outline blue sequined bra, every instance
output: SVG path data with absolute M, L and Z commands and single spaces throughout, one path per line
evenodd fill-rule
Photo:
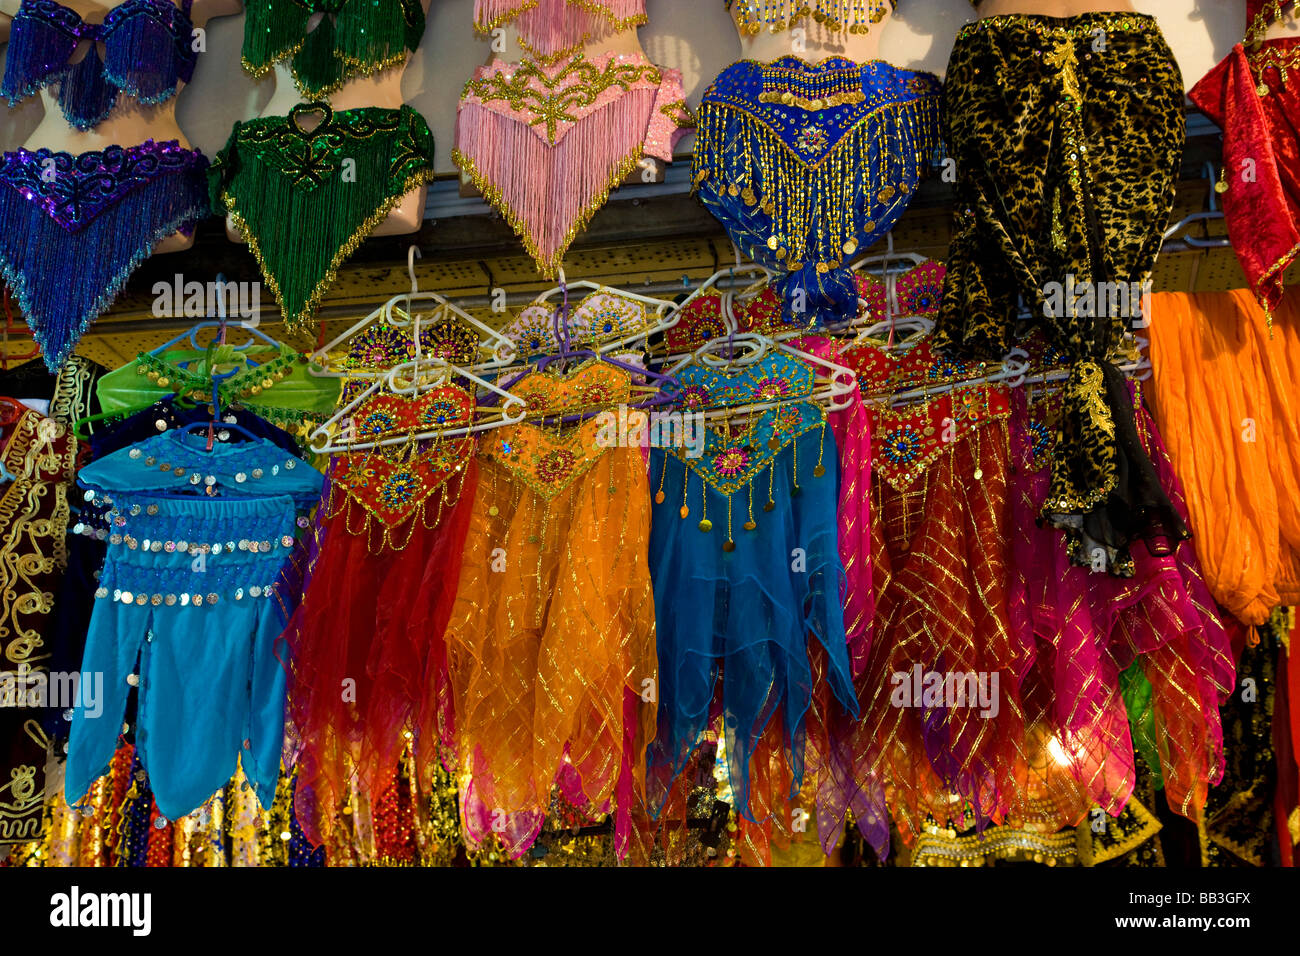
M 161 103 L 175 94 L 180 83 L 191 80 L 195 64 L 190 13 L 192 0 L 183 0 L 179 8 L 167 0 L 128 0 L 110 10 L 101 23 L 88 23 L 75 11 L 53 0 L 23 0 L 12 24 L 1 91 L 12 107 L 45 86 L 59 84 L 58 102 L 70 125 L 82 131 L 93 127 L 109 116 L 121 91 L 148 105 Z M 92 41 L 92 47 L 78 63 L 69 62 L 82 41 Z M 103 60 L 98 55 L 97 44 L 103 44 Z

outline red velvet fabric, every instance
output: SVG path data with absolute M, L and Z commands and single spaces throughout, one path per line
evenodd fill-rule
M 1220 196 L 1231 241 L 1250 286 L 1269 316 L 1282 296 L 1282 274 L 1300 250 L 1300 75 L 1291 74 L 1284 84 L 1276 67 L 1267 68 L 1263 77 L 1270 91 L 1262 95 L 1256 90 L 1259 81 L 1242 44 L 1235 45 L 1229 55 L 1196 84 L 1188 94 L 1195 105 L 1224 130 L 1224 176 L 1229 189 Z M 1297 38 L 1265 41 L 1263 47 L 1277 47 L 1289 55 L 1300 43 Z

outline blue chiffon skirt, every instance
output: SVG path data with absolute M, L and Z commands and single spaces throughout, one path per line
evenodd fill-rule
M 743 530 L 749 515 L 748 490 L 734 493 L 730 502 L 735 549 L 727 552 L 728 498 L 706 484 L 674 455 L 655 448 L 651 453 L 651 480 L 663 475 L 664 500 L 654 510 L 648 555 L 655 597 L 660 678 L 657 736 L 648 753 L 650 801 L 655 812 L 662 808 L 669 789 L 709 727 L 718 686 L 729 778 L 737 809 L 749 818 L 749 762 L 770 721 L 780 718 L 788 761 L 798 787 L 804 767 L 805 719 L 812 702 L 814 678 L 807 643 L 815 639 L 825 650 L 829 686 L 844 712 L 857 716 L 840 597 L 844 576 L 838 550 L 837 523 L 838 478 L 833 437 L 819 428 L 804 433 L 774 458 L 774 471 L 764 470 L 752 481 L 754 530 Z M 706 487 L 710 532 L 699 530 L 701 489 Z M 822 477 L 813 477 L 805 463 L 820 460 L 828 464 Z M 770 475 L 773 510 L 762 511 Z M 793 461 L 800 461 L 799 491 L 794 494 Z M 693 510 L 684 520 L 678 510 L 685 499 Z

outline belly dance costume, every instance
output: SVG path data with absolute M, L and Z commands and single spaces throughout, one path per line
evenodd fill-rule
M 690 122 L 679 71 L 659 68 L 639 54 L 600 54 L 589 58 L 580 53 L 551 67 L 530 59 L 515 64 L 497 61 L 478 68 L 465 87 L 459 104 L 454 162 L 511 225 L 544 275 L 554 276 L 569 245 L 608 198 L 609 192 L 633 172 L 645 156 L 671 162 L 674 145 Z
M 927 818 L 959 825 L 968 810 L 984 822 L 1003 815 L 1021 780 L 1019 753 L 1025 725 L 1018 689 L 1031 657 L 1010 622 L 1010 509 L 1006 422 L 1011 410 L 1006 388 L 974 383 L 903 408 L 872 409 L 872 560 L 876 610 L 868 663 L 855 683 L 864 719 L 852 729 L 848 753 L 866 756 L 865 770 L 839 804 L 853 808 L 860 831 L 881 858 L 888 853 L 890 812 L 905 841 L 921 832 Z M 892 352 L 868 345 L 841 351 L 840 360 L 855 370 L 864 397 L 978 377 L 978 365 L 947 360 L 924 341 Z M 946 677 L 934 690 L 935 675 L 954 675 L 963 685 L 950 687 Z M 986 682 L 972 687 L 971 675 Z
M 646 747 L 654 736 L 656 687 L 655 614 L 646 552 L 650 515 L 645 467 L 638 447 L 607 447 L 597 439 L 605 425 L 596 417 L 568 427 L 523 423 L 489 432 L 478 455 L 480 477 L 472 508 L 457 597 L 446 637 L 454 692 L 463 838 L 474 848 L 495 833 L 511 858 L 521 855 L 534 841 L 552 804 L 552 787 L 571 806 L 595 815 L 613 813 L 616 850 L 627 853 L 631 812 L 643 800 Z M 628 401 L 630 374 L 594 359 L 563 375 L 545 371 L 529 373 L 510 387 L 534 411 L 570 416 Z
M 67 358 L 91 321 L 109 308 L 129 277 L 160 240 L 178 231 L 188 231 L 209 212 L 204 182 L 207 161 L 199 151 L 182 148 L 177 141 L 140 143 L 75 154 L 45 149 L 7 151 L 0 160 L 0 273 L 13 290 L 51 371 Z M 110 10 L 102 23 L 85 24 L 77 13 L 51 0 L 23 0 L 12 26 L 1 90 L 12 107 L 44 86 L 58 84 L 58 100 L 68 122 L 78 130 L 90 129 L 107 117 L 124 93 L 143 105 L 164 102 L 191 78 L 196 58 L 191 46 L 190 0 L 178 8 L 166 0 L 130 0 Z M 67 61 L 85 39 L 104 46 L 102 62 L 94 47 L 75 66 Z
M 336 270 L 410 190 L 433 180 L 433 138 L 423 117 L 409 106 L 392 109 L 365 107 L 334 112 L 323 102 L 296 105 L 287 117 L 262 117 L 238 123 L 209 171 L 213 208 L 229 215 L 247 241 L 290 327 L 306 329 L 320 300 L 336 278 Z M 302 117 L 320 113 L 320 123 L 311 129 L 303 127 Z
M 110 307 L 131 274 L 161 240 L 209 214 L 205 183 L 206 158 L 199 152 L 182 148 L 176 140 L 158 144 L 151 140 L 137 146 L 114 146 L 73 155 L 67 152 L 19 149 L 0 158 L 0 272 L 13 291 L 52 371 L 66 359 L 92 320 Z
M 953 47 L 945 83 L 944 136 L 957 168 L 957 201 L 946 288 L 934 346 L 985 359 L 998 359 L 1015 343 L 1018 303 L 1022 299 L 1070 368 L 1060 440 L 1052 465 L 1052 488 L 1042 518 L 1069 532 L 1076 562 L 1091 566 L 1098 550 L 1112 574 L 1132 574 L 1127 548 L 1134 539 L 1176 540 L 1187 535 L 1140 446 L 1121 374 L 1111 362 L 1142 284 L 1149 278 L 1173 201 L 1184 141 L 1183 89 L 1177 66 L 1152 17 L 1128 13 L 1092 13 L 1066 19 L 1022 15 L 989 17 L 963 26 Z M 1101 37 L 1106 53 L 1091 52 Z
M 96 492 L 72 495 L 66 569 L 55 606 L 52 630 L 60 649 L 55 659 L 69 661 L 67 669 L 74 671 L 81 662 L 95 602 L 94 596 L 113 530 L 108 515 L 111 506 Z M 169 398 L 94 433 L 83 447 L 83 465 L 168 430 L 209 419 L 210 411 L 206 406 L 184 407 Z M 288 434 L 254 414 L 240 410 L 227 410 L 223 416 L 260 437 L 269 440 L 289 454 L 297 456 L 301 454 L 295 441 Z M 60 710 L 45 727 L 55 741 L 67 738 L 67 721 Z
M 1291 0 L 1247 0 L 1247 37 L 1187 93 L 1192 102 L 1223 130 L 1223 166 L 1216 192 L 1220 193 L 1230 240 L 1250 287 L 1258 299 L 1269 321 L 1283 294 L 1283 274 L 1300 252 L 1300 142 L 1294 125 L 1300 112 L 1300 77 L 1291 73 L 1300 63 L 1300 37 L 1262 39 L 1270 23 L 1278 18 Z
M 190 82 L 198 55 L 194 52 L 190 14 L 192 0 L 183 0 L 179 8 L 168 0 L 129 0 L 109 10 L 101 23 L 85 23 L 77 12 L 53 0 L 23 0 L 11 26 L 1 92 L 12 107 L 45 86 L 58 85 L 58 102 L 69 124 L 79 130 L 91 129 L 110 115 L 121 92 L 146 105 L 158 104 L 174 96 L 182 84 Z M 102 61 L 94 46 L 76 65 L 69 62 L 79 44 L 85 41 L 104 46 Z
M 270 806 L 278 778 L 283 734 L 285 672 L 272 647 L 284 624 L 271 588 L 295 545 L 296 528 L 308 522 L 296 516 L 315 505 L 323 483 L 321 474 L 264 439 L 205 450 L 203 436 L 173 430 L 108 455 L 81 470 L 79 483 L 112 502 L 112 531 L 82 664 L 83 679 L 102 673 L 104 690 L 98 701 L 74 708 L 65 784 L 69 802 L 77 801 L 107 768 L 120 732 L 131 688 L 138 689 L 136 745 L 162 814 L 174 820 L 201 805 L 233 775 L 238 758 L 264 807 Z
M 723 71 L 707 89 L 698 112 L 699 130 L 694 153 L 693 182 L 699 196 L 747 257 L 780 273 L 775 283 L 787 310 L 809 320 L 804 324 L 846 322 L 857 313 L 849 260 L 860 249 L 865 250 L 893 227 L 913 196 L 938 144 L 940 82 L 934 75 L 900 69 L 880 61 L 860 65 L 836 56 L 812 65 L 796 57 L 784 57 L 771 64 L 740 60 Z
M 705 426 L 702 452 L 694 458 L 689 447 L 651 450 L 651 475 L 659 474 L 649 551 L 658 623 L 660 663 L 659 731 L 649 758 L 653 809 L 662 806 L 675 780 L 703 740 L 714 718 L 720 718 L 729 784 L 737 812 L 758 825 L 773 822 L 802 788 L 807 764 L 817 767 L 826 748 L 824 730 L 836 712 L 857 716 L 841 602 L 842 570 L 837 543 L 836 505 L 839 490 L 835 450 L 822 406 L 799 398 L 813 392 L 812 367 L 788 355 L 771 354 L 738 374 L 694 364 L 676 373 L 683 386 L 682 413 L 775 400 L 780 406 L 724 426 Z M 683 595 L 703 596 L 704 602 L 682 600 Z
M 416 50 L 425 29 L 425 11 L 418 0 L 251 0 L 245 4 L 242 64 L 254 77 L 264 76 L 278 61 L 289 60 L 296 88 L 309 100 L 323 100 L 354 77 L 367 76 L 404 63 L 410 51 Z M 323 14 L 314 28 L 308 29 L 309 20 L 317 13 Z

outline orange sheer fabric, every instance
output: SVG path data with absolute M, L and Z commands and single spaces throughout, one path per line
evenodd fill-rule
M 564 771 L 566 800 L 601 812 L 620 784 L 633 783 L 638 796 L 644 794 L 645 749 L 655 732 L 655 684 L 657 680 L 654 611 L 648 565 L 649 491 L 640 448 L 600 447 L 598 418 L 572 426 L 524 424 L 502 428 L 485 436 L 479 458 L 481 472 L 467 539 L 457 599 L 447 634 L 462 788 L 472 806 L 461 806 L 470 840 L 490 826 L 516 856 L 530 843 L 551 800 L 551 788 Z M 562 413 L 628 399 L 628 373 L 605 364 L 589 363 L 567 376 L 535 372 L 512 387 L 534 410 Z M 632 724 L 625 720 L 625 700 L 633 697 Z M 620 785 L 621 801 L 631 795 Z
M 1300 602 L 1300 295 L 1289 289 L 1276 312 L 1271 339 L 1264 314 L 1247 289 L 1221 293 L 1158 293 L 1153 295 L 1150 354 L 1154 368 L 1153 406 L 1159 426 L 1184 489 L 1196 548 L 1207 584 L 1216 600 L 1242 621 L 1255 626 L 1264 623 L 1273 607 Z

